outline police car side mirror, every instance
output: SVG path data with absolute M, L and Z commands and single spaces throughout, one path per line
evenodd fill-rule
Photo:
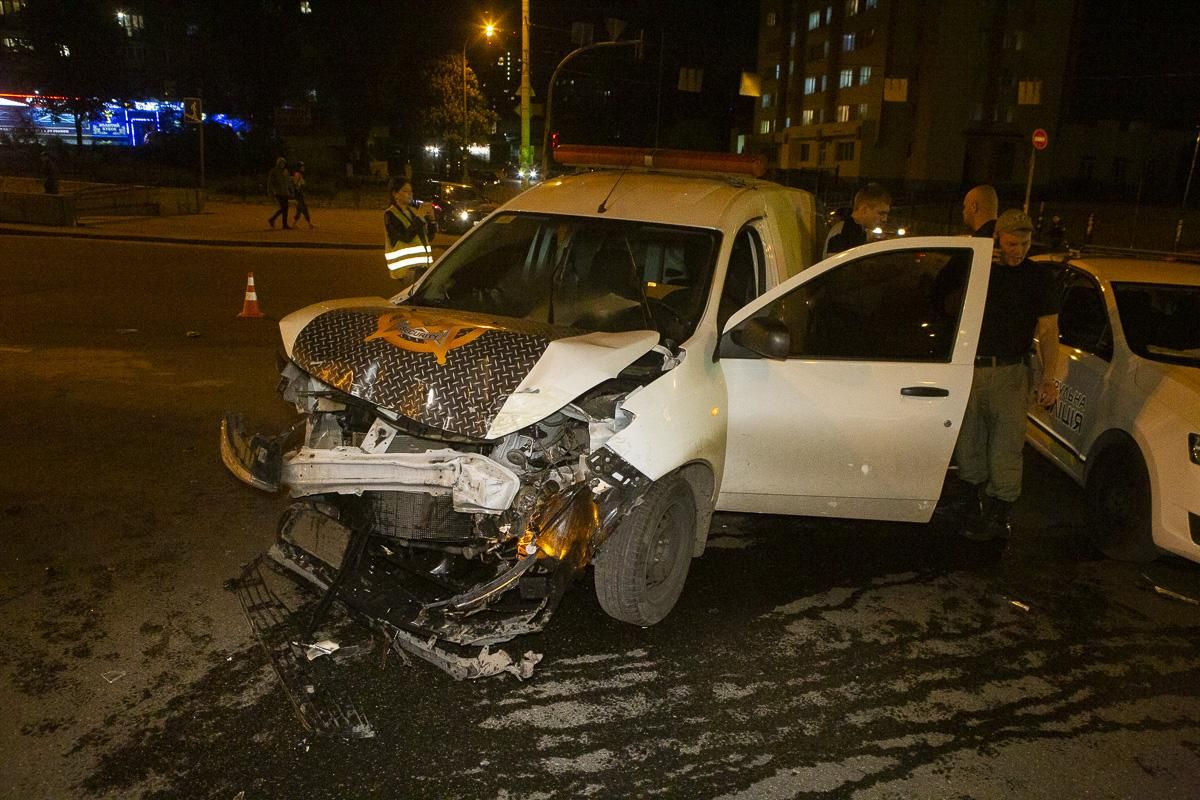
M 791 352 L 790 332 L 785 323 L 771 317 L 752 317 L 739 324 L 728 333 L 728 339 L 734 344 L 763 357 L 778 360 L 785 360 Z

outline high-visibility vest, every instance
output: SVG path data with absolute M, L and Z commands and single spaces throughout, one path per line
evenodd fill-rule
M 399 271 L 412 267 L 429 267 L 432 263 L 432 250 L 426 239 L 423 225 L 416 225 L 416 234 L 411 241 L 392 241 L 385 231 L 385 260 L 391 277 L 398 277 Z M 389 205 L 387 212 L 394 215 L 406 226 L 413 225 L 417 222 L 415 214 L 409 209 L 398 209 L 393 205 Z

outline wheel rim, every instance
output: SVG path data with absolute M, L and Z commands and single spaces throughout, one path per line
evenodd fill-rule
M 659 518 L 655 527 L 654 537 L 651 543 L 645 578 L 647 590 L 654 591 L 668 582 L 669 578 L 678 559 L 678 551 L 681 545 L 678 533 L 680 525 L 679 518 L 679 506 L 677 502 L 669 506 Z

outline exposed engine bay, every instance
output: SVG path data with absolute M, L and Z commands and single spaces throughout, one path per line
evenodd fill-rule
M 493 440 L 436 429 L 327 384 L 289 359 L 283 369 L 279 393 L 304 416 L 290 431 L 275 437 L 248 435 L 239 414 L 222 421 L 221 452 L 226 466 L 246 483 L 269 492 L 285 490 L 296 500 L 283 515 L 268 559 L 318 592 L 322 598 L 307 627 L 311 632 L 334 601 L 386 638 L 390 647 L 429 661 L 458 679 L 505 674 L 527 679 L 541 656 L 530 652 L 516 658 L 492 646 L 543 629 L 569 585 L 593 559 L 600 546 L 652 483 L 603 444 L 632 421 L 621 402 L 632 392 L 678 363 L 674 354 L 657 345 L 631 365 L 535 423 Z

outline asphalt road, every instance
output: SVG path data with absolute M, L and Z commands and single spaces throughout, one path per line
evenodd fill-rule
M 216 451 L 220 413 L 238 408 L 268 429 L 289 424 L 293 412 L 274 396 L 277 337 L 273 321 L 237 319 L 247 272 L 253 270 L 265 313 L 275 316 L 324 297 L 388 294 L 378 254 L 212 248 L 0 236 L 0 392 L 4 438 L 0 469 L 0 530 L 7 555 L 0 576 L 0 705 L 0 797 L 322 798 L 827 797 L 864 798 L 1131 798 L 1195 795 L 1200 779 L 1200 675 L 1196 655 L 1200 605 L 1158 594 L 1154 584 L 1200 599 L 1200 569 L 1171 559 L 1144 568 L 1099 559 L 1081 542 L 1081 492 L 1031 454 L 1009 549 L 967 544 L 937 527 L 717 514 L 707 554 L 694 562 L 680 605 L 663 623 L 643 631 L 605 617 L 586 582 L 569 593 L 546 631 L 512 646 L 545 654 L 534 678 L 458 683 L 431 667 L 368 656 L 325 667 L 371 721 L 375 738 L 347 741 L 305 734 L 224 582 L 267 545 L 284 501 L 244 487 L 224 472 Z

